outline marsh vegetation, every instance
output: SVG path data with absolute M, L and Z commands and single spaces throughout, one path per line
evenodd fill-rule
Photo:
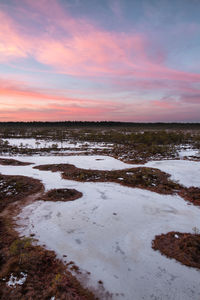
M 131 287 L 123 278 L 128 276 L 132 283 L 139 280 L 132 268 L 136 267 L 133 257 L 139 261 L 140 271 L 144 268 L 143 250 L 145 257 L 155 259 L 155 265 L 168 267 L 168 259 L 173 258 L 184 265 L 199 269 L 200 254 L 199 233 L 199 210 L 196 206 L 200 206 L 200 185 L 198 181 L 199 172 L 200 124 L 157 124 L 83 123 L 77 124 L 72 122 L 59 124 L 37 123 L 21 123 L 13 127 L 12 123 L 0 124 L 0 173 L 0 299 L 96 299 L 118 299 L 122 297 L 132 300 Z M 147 260 L 145 266 L 152 274 L 152 286 L 158 270 Z M 197 285 L 195 293 L 190 290 L 190 278 L 188 278 L 188 288 L 182 291 L 188 300 L 193 293 L 199 294 Z M 169 288 L 166 286 L 168 275 L 166 271 L 159 280 L 164 290 Z M 153 254 L 158 251 L 169 258 L 163 261 L 159 256 Z M 86 278 L 92 285 L 93 294 L 85 283 Z M 124 283 L 122 290 L 118 289 L 118 279 Z M 110 261 L 116 261 L 120 268 L 115 269 Z M 178 266 L 176 270 L 181 281 L 182 273 Z M 56 249 L 48 242 L 55 239 Z M 142 294 L 141 287 L 137 284 L 136 291 Z M 113 235 L 112 228 L 118 231 L 118 236 Z M 173 292 L 178 288 L 171 282 Z M 130 262 L 127 270 L 125 261 Z M 146 221 L 151 225 L 144 227 Z M 95 271 L 98 264 L 100 272 Z M 161 297 L 160 291 L 155 297 Z M 43 247 L 46 243 L 48 250 Z M 192 232 L 191 228 L 198 228 Z M 142 273 L 143 279 L 147 275 Z M 174 264 L 171 270 L 173 274 Z M 191 278 L 195 279 L 191 272 Z

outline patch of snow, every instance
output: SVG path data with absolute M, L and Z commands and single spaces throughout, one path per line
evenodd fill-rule
M 20 278 L 18 278 L 11 273 L 11 275 L 8 282 L 7 281 L 7 286 L 12 287 L 14 287 L 15 289 L 16 285 L 23 285 L 26 280 L 27 276 L 27 274 L 23 272 L 20 272 Z
M 182 158 L 186 156 L 187 157 L 193 156 L 197 156 L 199 155 L 199 151 L 195 149 L 187 148 L 189 149 L 182 149 L 179 151 L 178 151 L 180 159 L 181 158 Z

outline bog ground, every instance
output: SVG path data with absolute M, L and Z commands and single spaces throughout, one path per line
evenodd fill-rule
M 14 226 L 21 238 L 27 237 L 34 238 L 33 245 L 39 245 L 48 250 L 52 250 L 68 269 L 71 263 L 74 267 L 70 270 L 85 288 L 89 288 L 98 299 L 174 299 L 200 299 L 200 273 L 199 269 L 187 266 L 174 259 L 170 259 L 152 248 L 152 242 L 157 235 L 175 232 L 197 234 L 200 227 L 200 211 L 198 206 L 192 204 L 185 199 L 179 196 L 175 189 L 160 193 L 149 190 L 148 185 L 144 188 L 133 187 L 123 186 L 123 178 L 117 178 L 118 183 L 110 182 L 89 182 L 86 177 L 80 181 L 64 179 L 59 169 L 59 165 L 68 164 L 73 165 L 82 170 L 126 170 L 127 176 L 134 176 L 128 169 L 142 167 L 158 169 L 170 175 L 169 179 L 185 189 L 195 187 L 197 192 L 200 185 L 200 167 L 198 147 L 188 143 L 171 145 L 175 150 L 168 158 L 164 155 L 158 156 L 152 153 L 139 164 L 135 164 L 135 159 L 129 159 L 129 164 L 123 157 L 121 152 L 125 144 L 117 144 L 120 149 L 120 157 L 111 154 L 115 146 L 110 139 L 109 144 L 87 141 L 87 149 L 79 153 L 84 145 L 67 141 L 58 147 L 50 148 L 55 141 L 51 141 L 48 151 L 41 142 L 37 144 L 36 140 L 24 138 L 17 142 L 4 137 L 3 148 L 6 140 L 12 146 L 1 156 L 2 162 L 0 169 L 1 174 L 27 176 L 41 181 L 44 186 L 44 192 L 38 198 L 21 205 L 17 213 L 13 214 Z M 63 199 L 48 199 L 44 196 L 47 191 L 56 189 L 71 189 L 81 192 L 70 201 Z M 10 290 L 10 296 L 17 286 L 25 286 L 29 275 L 27 269 L 24 276 L 14 278 L 11 270 L 8 280 L 4 282 Z M 42 170 L 41 166 L 54 165 L 54 172 Z M 129 156 L 138 151 L 133 144 Z M 56 289 L 54 299 L 59 299 Z M 65 149 L 70 144 L 70 153 Z M 22 149 L 26 149 L 27 153 L 21 153 Z M 15 155 L 11 154 L 15 146 Z M 93 146 L 96 152 L 90 152 Z M 9 158 L 14 161 L 5 161 Z M 153 189 L 155 183 L 151 183 Z

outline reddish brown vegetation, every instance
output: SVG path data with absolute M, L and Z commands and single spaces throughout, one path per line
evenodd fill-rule
M 166 234 L 157 235 L 153 241 L 152 243 L 152 247 L 154 250 L 158 250 L 163 254 L 170 258 L 173 258 L 177 260 L 183 264 L 188 266 L 198 268 L 200 269 L 200 234 L 183 233 L 175 232 L 170 232 Z
M 126 186 L 143 188 L 151 190 L 160 193 L 169 194 L 173 191 L 178 189 L 180 186 L 169 179 L 169 175 L 157 169 L 142 167 L 125 169 L 123 170 L 106 171 L 96 170 L 91 170 L 81 169 L 69 164 L 55 164 L 53 165 L 42 165 L 34 167 L 35 168 L 41 170 L 47 171 L 51 170 L 52 172 L 61 171 L 63 178 L 71 180 L 75 180 L 83 182 L 87 181 L 98 182 L 105 182 L 107 181 L 112 182 L 116 182 Z
M 33 163 L 26 162 L 22 162 L 17 160 L 11 159 L 6 159 L 0 158 L 0 165 L 5 165 L 20 166 L 24 166 L 32 164 Z
M 191 188 L 181 190 L 179 193 L 180 196 L 187 200 L 191 202 L 195 205 L 200 206 L 200 188 L 194 187 L 189 187 Z
M 13 202 L 18 201 L 29 195 L 36 193 L 41 190 L 43 186 L 41 182 L 38 180 L 29 177 L 21 176 L 15 176 L 1 175 L 0 173 L 0 211 L 10 203 Z
M 200 205 L 200 189 L 195 187 L 187 188 L 171 180 L 170 179 L 170 175 L 161 171 L 158 169 L 143 167 L 132 168 L 121 170 L 108 171 L 92 170 L 87 170 L 78 168 L 73 165 L 69 164 L 55 164 L 51 165 L 42 165 L 33 167 L 40 170 L 45 170 L 54 172 L 58 171 L 62 172 L 62 177 L 65 179 L 74 180 L 83 182 L 87 181 L 98 182 L 115 182 L 126 186 L 147 189 L 151 191 L 163 194 L 172 194 L 177 193 L 181 196 L 186 200 L 191 202 L 196 205 Z
M 22 239 L 19 239 L 16 234 L 7 224 L 7 220 L 5 218 L 0 220 L 0 231 L 1 235 L 0 240 L 0 299 L 4 300 L 11 299 L 49 299 L 54 296 L 57 299 L 74 299 L 78 300 L 95 299 L 92 293 L 82 287 L 76 279 L 56 257 L 52 251 L 48 251 L 38 246 L 32 246 L 31 240 L 26 238 Z M 23 285 L 17 285 L 14 287 L 8 287 L 6 283 L 12 274 L 17 277 L 20 277 L 21 272 L 27 274 L 27 279 Z
M 41 165 L 33 167 L 34 169 L 38 169 L 44 171 L 49 171 L 56 172 L 60 171 L 61 172 L 65 172 L 67 170 L 68 172 L 72 172 L 73 173 L 77 169 L 74 165 L 68 164 L 49 164 L 45 165 Z
M 19 210 L 21 204 L 34 199 L 38 197 L 38 192 L 43 193 L 43 185 L 37 180 L 31 178 L 20 176 L 9 176 L 1 175 L 0 179 L 1 203 L 2 201 L 0 216 L 0 299 L 4 300 L 13 299 L 49 299 L 54 296 L 58 299 L 91 300 L 96 299 L 92 293 L 86 289 L 84 289 L 74 276 L 70 273 L 70 269 L 81 273 L 75 265 L 68 267 L 64 265 L 61 261 L 57 259 L 54 252 L 46 250 L 39 246 L 32 246 L 32 238 L 19 238 L 17 233 L 13 228 L 13 218 Z M 22 285 L 17 284 L 13 287 L 9 287 L 7 284 L 12 274 L 19 279 L 22 272 L 28 276 Z M 15 187 L 17 185 L 17 187 L 12 190 L 20 192 L 16 195 L 10 195 L 3 197 L 7 190 L 8 186 Z M 54 194 L 55 192 L 50 191 Z
M 74 189 L 53 189 L 42 195 L 41 199 L 43 200 L 50 201 L 71 201 L 80 198 L 82 195 L 82 193 Z

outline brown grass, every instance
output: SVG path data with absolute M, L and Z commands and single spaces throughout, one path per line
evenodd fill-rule
M 0 219 L 0 230 L 1 234 L 0 243 L 0 299 L 4 300 L 13 299 L 49 299 L 53 296 L 56 296 L 56 299 L 71 299 L 84 300 L 88 299 L 90 300 L 95 299 L 92 293 L 82 287 L 80 283 L 76 279 L 56 257 L 54 251 L 48 251 L 38 246 L 33 246 L 30 239 L 25 238 L 19 239 L 14 231 L 6 225 L 6 219 Z M 28 275 L 24 285 L 16 285 L 15 289 L 6 285 L 12 273 L 15 276 L 20 277 L 21 271 Z
M 30 165 L 33 163 L 26 162 L 22 162 L 17 160 L 11 159 L 6 159 L 0 158 L 0 165 L 6 165 L 19 166 L 23 166 Z
M 200 234 L 183 233 L 175 232 L 174 231 L 166 234 L 157 235 L 153 241 L 152 243 L 152 247 L 154 250 L 158 250 L 163 254 L 170 258 L 173 258 L 177 260 L 183 264 L 187 266 L 198 268 L 200 269 Z
M 66 189 L 53 189 L 49 191 L 41 196 L 41 200 L 50 201 L 72 201 L 77 199 L 81 197 L 82 197 L 82 193 L 74 189 L 68 189 L 64 188 Z
M 7 205 L 13 202 L 18 201 L 29 195 L 36 193 L 41 190 L 43 186 L 41 182 L 39 180 L 28 177 L 22 176 L 14 176 L 4 175 L 0 174 L 0 211 L 4 209 Z
M 37 180 L 31 178 L 20 176 L 7 176 L 1 175 L 2 180 L 8 184 L 14 182 L 19 184 L 20 192 L 17 199 L 13 196 L 6 198 L 0 212 L 0 299 L 4 300 L 13 299 L 21 300 L 32 299 L 49 299 L 54 296 L 58 299 L 62 300 L 66 299 L 83 300 L 90 300 L 97 299 L 90 291 L 82 287 L 78 280 L 71 274 L 70 269 L 59 260 L 56 257 L 54 252 L 46 250 L 39 246 L 34 246 L 32 238 L 20 238 L 14 228 L 13 217 L 19 212 L 21 205 L 25 205 L 28 202 L 38 198 L 38 194 L 43 193 L 43 185 Z M 22 285 L 17 285 L 14 287 L 8 287 L 7 283 L 12 273 L 16 278 L 20 278 L 21 271 L 27 275 L 26 282 Z M 73 271 L 80 273 L 79 269 L 74 264 Z
M 187 188 L 175 182 L 170 179 L 170 175 L 157 169 L 153 168 L 141 167 L 110 171 L 92 170 L 81 169 L 74 166 L 70 164 L 54 164 L 50 165 L 42 165 L 34 167 L 35 169 L 50 171 L 54 172 L 58 171 L 62 172 L 62 176 L 64 179 L 73 180 L 84 182 L 114 182 L 123 185 L 135 188 L 135 187 L 145 189 L 162 194 L 178 194 L 186 200 L 191 202 L 195 205 L 200 205 L 200 188 L 190 187 L 192 188 Z
M 196 187 L 189 187 L 189 188 L 181 190 L 179 193 L 180 196 L 187 200 L 191 202 L 195 205 L 200 206 L 200 189 Z

